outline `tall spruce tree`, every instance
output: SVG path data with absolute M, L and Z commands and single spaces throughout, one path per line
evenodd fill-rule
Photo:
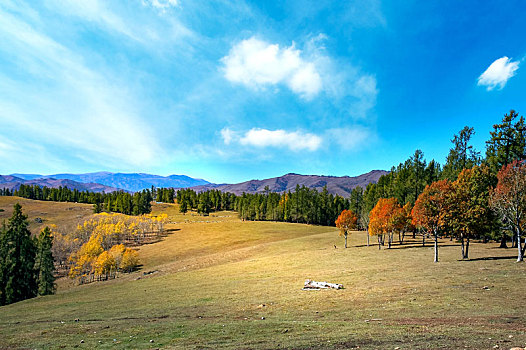
M 6 303 L 5 287 L 6 283 L 6 268 L 7 246 L 6 242 L 7 230 L 4 220 L 0 229 L 0 305 L 5 305 Z
M 16 203 L 14 206 L 13 216 L 9 219 L 6 230 L 2 235 L 2 246 L 1 250 L 3 258 L 0 269 L 1 271 L 0 275 L 2 280 L 0 284 L 2 288 L 0 301 L 3 305 L 12 303 L 36 296 L 37 292 L 34 270 L 35 258 L 35 244 L 28 229 L 28 225 L 27 216 L 23 214 L 20 204 Z
M 442 177 L 451 181 L 455 181 L 462 170 L 466 169 L 470 169 L 474 166 L 480 164 L 480 153 L 476 151 L 470 143 L 471 138 L 475 133 L 472 127 L 465 126 L 456 136 L 455 134 L 451 141 L 453 144 L 453 148 L 451 148 L 447 157 L 443 170 Z
M 486 143 L 486 160 L 491 169 L 496 173 L 503 167 L 515 160 L 521 161 L 526 159 L 526 124 L 523 116 L 519 117 L 519 114 L 511 109 L 510 112 L 504 116 L 501 123 L 493 126 L 494 131 L 490 132 L 491 138 Z
M 46 226 L 40 233 L 37 240 L 37 249 L 35 261 L 35 268 L 38 290 L 38 295 L 45 295 L 54 294 L 56 287 L 54 273 L 54 259 L 51 251 L 53 240 L 50 229 Z

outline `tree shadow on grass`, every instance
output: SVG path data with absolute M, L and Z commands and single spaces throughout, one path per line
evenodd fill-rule
M 457 261 L 483 261 L 502 260 L 508 260 L 517 259 L 517 258 L 516 254 L 515 256 L 508 256 L 490 257 L 482 257 L 480 258 L 466 259 L 463 260 L 461 259 Z
M 383 246 L 382 245 L 382 249 L 390 250 L 403 249 L 424 248 L 434 248 L 433 241 L 427 241 L 425 246 L 422 246 L 421 241 L 420 244 L 405 244 L 401 245 L 397 243 L 392 244 L 391 248 L 388 248 L 387 244 Z M 456 244 L 439 244 L 439 248 L 446 247 L 456 247 L 460 245 Z M 367 247 L 367 243 L 362 245 L 357 245 L 353 247 Z M 370 244 L 369 247 L 378 247 L 377 243 L 373 244 Z

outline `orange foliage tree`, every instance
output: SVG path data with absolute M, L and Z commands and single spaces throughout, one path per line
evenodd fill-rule
M 336 227 L 340 229 L 340 236 L 345 236 L 345 248 L 347 248 L 347 239 L 349 231 L 353 230 L 357 228 L 357 223 L 358 217 L 350 210 L 343 210 L 335 222 Z
M 434 235 L 434 262 L 438 262 L 438 236 L 440 232 L 445 226 L 447 222 L 447 216 L 449 212 L 449 197 L 453 189 L 451 183 L 447 180 L 441 180 L 426 186 L 424 190 L 419 196 L 415 204 L 411 213 L 412 217 L 412 221 L 414 225 L 421 228 Z
M 491 197 L 491 205 L 500 216 L 504 224 L 509 229 L 514 231 L 517 242 L 518 252 L 518 256 L 517 261 L 523 261 L 526 248 L 526 244 L 522 246 L 522 238 L 526 224 L 526 164 L 516 161 L 502 168 L 497 175 L 498 179 L 498 183 L 496 187 L 492 192 Z
M 378 237 L 379 250 L 384 243 L 386 233 L 388 236 L 389 249 L 391 246 L 393 234 L 397 230 L 401 230 L 404 221 L 403 216 L 403 211 L 396 198 L 380 198 L 375 206 L 371 211 L 369 215 L 369 235 Z

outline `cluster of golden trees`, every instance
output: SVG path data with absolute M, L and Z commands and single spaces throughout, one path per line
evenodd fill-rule
M 101 213 L 94 215 L 72 229 L 65 229 L 59 230 L 55 227 L 52 227 L 54 239 L 53 253 L 57 262 L 62 269 L 68 271 L 69 277 L 78 278 L 80 283 L 84 283 L 104 279 L 113 278 L 120 272 L 130 272 L 139 264 L 137 252 L 125 245 L 137 245 L 156 238 L 164 232 L 164 226 L 167 221 L 167 214 L 156 216 L 148 215 L 134 216 L 112 213 Z

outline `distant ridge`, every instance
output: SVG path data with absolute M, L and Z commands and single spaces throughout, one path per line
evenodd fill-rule
M 197 179 L 184 175 L 174 175 L 164 176 L 141 173 L 123 173 L 101 172 L 93 172 L 95 173 L 73 174 L 67 173 L 50 175 L 26 174 L 13 174 L 11 175 L 25 180 L 48 179 L 59 179 L 70 180 L 81 183 L 96 183 L 118 189 L 134 192 L 153 187 L 151 186 L 170 188 L 168 187 L 181 188 L 209 184 L 209 182 L 201 179 Z
M 261 180 L 252 180 L 236 184 L 211 184 L 191 187 L 198 192 L 212 189 L 216 189 L 225 192 L 230 192 L 239 195 L 243 193 L 264 193 L 267 185 L 271 192 L 279 192 L 294 191 L 297 185 L 315 189 L 319 192 L 326 186 L 329 193 L 336 194 L 344 197 L 348 197 L 351 190 L 358 186 L 364 188 L 370 183 L 376 183 L 382 175 L 388 174 L 388 171 L 380 170 L 374 170 L 364 174 L 354 177 L 345 176 L 341 177 L 333 176 L 303 175 L 292 173 L 277 177 Z
M 37 185 L 43 187 L 57 188 L 60 187 L 66 187 L 73 190 L 96 192 L 104 192 L 108 193 L 120 190 L 120 189 L 95 183 L 83 183 L 67 179 L 41 178 L 24 179 L 13 175 L 0 175 L 0 188 L 2 189 L 6 188 L 10 190 L 14 190 L 19 189 L 21 184 L 28 185 Z

